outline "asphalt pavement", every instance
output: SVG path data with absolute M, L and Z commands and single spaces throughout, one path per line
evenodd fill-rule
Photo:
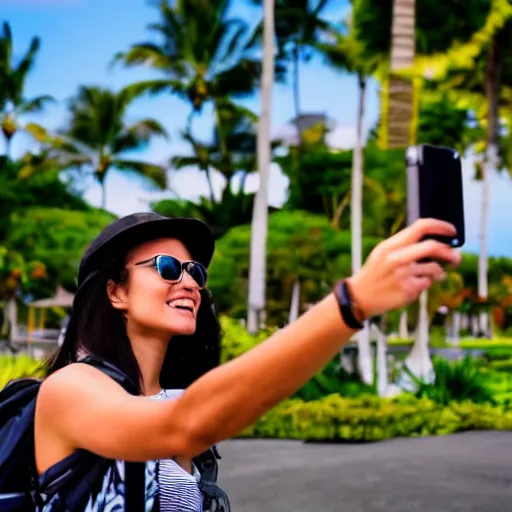
M 295 441 L 267 440 L 230 440 L 218 446 L 221 456 L 219 482 L 230 496 L 233 512 L 427 512 L 512 512 L 512 432 L 471 432 L 451 436 L 393 440 L 374 444 L 307 444 Z

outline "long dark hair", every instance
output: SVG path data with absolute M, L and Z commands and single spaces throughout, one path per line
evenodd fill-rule
M 130 378 L 140 391 L 141 372 L 126 332 L 125 321 L 121 313 L 112 306 L 107 294 L 107 284 L 110 278 L 117 283 L 122 283 L 126 278 L 123 258 L 113 258 L 111 263 L 90 275 L 76 293 L 63 344 L 47 364 L 47 376 L 69 364 L 77 362 L 81 351 L 113 364 Z M 193 335 L 171 337 L 160 376 L 160 385 L 164 388 L 185 388 L 202 375 L 217 366 L 220 361 L 220 329 L 211 294 L 208 290 L 202 290 L 201 295 L 201 304 L 197 315 L 196 330 Z

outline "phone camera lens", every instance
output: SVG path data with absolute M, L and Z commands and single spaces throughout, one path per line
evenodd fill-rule
M 412 146 L 406 150 L 406 159 L 408 164 L 412 165 L 416 163 L 418 159 L 418 150 L 416 147 Z

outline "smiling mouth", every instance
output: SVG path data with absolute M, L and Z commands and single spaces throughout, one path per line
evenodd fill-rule
M 178 306 L 169 306 L 172 307 L 172 308 L 180 311 L 189 312 L 191 314 L 193 314 L 193 309 L 188 307 Z
M 177 299 L 167 303 L 168 306 L 175 309 L 182 311 L 185 311 L 190 313 L 193 314 L 194 310 L 194 301 L 190 299 Z

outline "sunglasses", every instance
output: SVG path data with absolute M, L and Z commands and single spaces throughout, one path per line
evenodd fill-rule
M 184 272 L 187 272 L 202 290 L 205 287 L 207 278 L 207 270 L 202 264 L 194 261 L 186 261 L 182 262 L 173 256 L 167 255 L 158 255 L 152 258 L 134 264 L 134 266 L 138 266 L 155 267 L 162 280 L 172 283 L 176 283 L 181 281 Z

